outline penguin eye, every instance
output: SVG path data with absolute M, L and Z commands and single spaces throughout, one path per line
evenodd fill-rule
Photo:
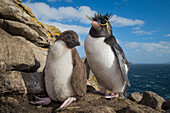
M 72 39 L 72 37 L 69 33 L 67 36 L 67 39 Z

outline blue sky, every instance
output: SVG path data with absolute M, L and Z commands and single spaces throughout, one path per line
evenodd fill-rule
M 113 16 L 111 21 L 117 20 L 115 22 L 111 23 L 113 31 L 113 34 L 124 51 L 127 58 L 129 62 L 136 63 L 163 63 L 170 62 L 170 6 L 170 0 L 22 0 L 25 5 L 31 8 L 31 9 L 34 14 L 38 19 L 40 21 L 46 24 L 50 24 L 55 26 L 62 31 L 67 30 L 73 30 L 77 32 L 80 38 L 82 45 L 77 48 L 79 53 L 81 57 L 85 56 L 84 47 L 83 43 L 88 33 L 91 26 L 91 22 L 84 16 L 87 14 L 91 16 L 98 12 L 102 14 L 111 13 Z

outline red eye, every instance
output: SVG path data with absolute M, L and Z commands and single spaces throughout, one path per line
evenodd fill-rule
M 92 26 L 95 27 L 99 27 L 100 26 L 97 21 L 92 21 Z

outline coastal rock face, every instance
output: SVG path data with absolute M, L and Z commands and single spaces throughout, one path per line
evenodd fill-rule
M 10 34 L 14 36 L 21 36 L 32 42 L 36 45 L 42 47 L 48 47 L 50 44 L 49 40 L 46 39 L 40 36 L 39 35 L 36 31 L 32 29 L 27 25 L 19 22 L 8 20 L 4 20 L 1 25 L 2 28 Z
M 20 72 L 16 71 L 6 71 L 8 72 L 0 73 L 0 94 L 11 93 L 15 93 L 26 94 L 27 92 L 27 90 L 25 86 L 24 79 L 23 81 L 22 76 Z
M 165 100 L 161 97 L 155 93 L 150 91 L 145 91 L 147 92 L 144 92 L 142 100 L 138 103 L 141 104 L 142 104 L 150 107 L 157 110 L 161 110 L 161 107 L 163 103 Z
M 31 11 L 31 9 L 22 4 L 22 0 L 0 0 L 0 87 L 1 87 L 0 91 L 0 95 L 5 95 L 11 93 L 21 94 L 26 93 L 39 93 L 45 91 L 44 86 L 42 73 L 45 66 L 47 53 L 49 47 L 55 40 L 61 32 L 61 31 L 53 26 L 49 25 L 45 25 L 37 20 L 37 19 Z
M 35 71 L 39 68 L 40 64 L 36 62 L 36 58 L 35 57 L 32 49 L 27 43 L 22 40 L 18 38 L 15 38 L 10 35 L 6 32 L 0 28 L 0 61 L 0 71 L 2 72 L 14 70 L 20 71 L 24 71 L 26 72 L 31 71 Z
M 44 77 L 43 72 L 39 73 L 40 72 L 32 73 L 26 73 L 22 72 L 21 75 L 22 73 L 22 77 L 25 83 L 25 85 L 27 89 L 27 93 L 34 93 L 32 94 L 36 93 L 40 93 L 45 92 L 45 88 Z

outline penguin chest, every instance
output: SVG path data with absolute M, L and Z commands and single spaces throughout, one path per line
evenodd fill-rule
M 87 58 L 89 65 L 97 80 L 99 84 L 100 85 L 105 88 L 109 90 L 118 92 L 122 92 L 122 88 L 124 84 L 122 75 L 121 74 L 118 63 L 117 59 L 114 53 L 109 45 L 104 42 L 104 37 L 97 38 L 93 38 L 90 36 L 88 36 L 85 41 L 85 49 Z
M 74 92 L 72 88 L 71 82 L 72 70 L 73 72 L 72 58 L 71 49 L 69 49 L 65 47 L 62 47 L 65 45 L 60 45 L 59 43 L 58 47 L 51 47 L 48 55 L 46 64 L 45 73 L 45 83 L 47 92 L 50 98 L 57 101 L 63 101 L 69 97 L 72 96 L 74 96 Z

